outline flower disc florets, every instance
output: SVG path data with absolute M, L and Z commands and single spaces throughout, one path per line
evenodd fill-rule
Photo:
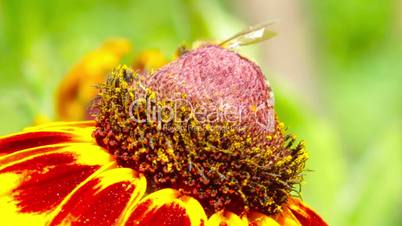
M 246 93 L 240 97 L 231 95 L 230 86 L 243 86 L 251 88 L 249 82 L 234 81 L 225 85 L 227 89 L 218 94 L 207 93 L 217 89 L 203 79 L 183 78 L 175 76 L 187 76 L 175 72 L 180 68 L 187 71 L 187 67 L 201 67 L 187 72 L 191 73 L 210 72 L 214 70 L 207 64 L 212 50 L 212 56 L 228 56 L 248 64 L 248 60 L 226 50 L 222 51 L 213 47 L 196 50 L 161 70 L 155 75 L 141 75 L 122 65 L 113 71 L 105 84 L 100 85 L 100 93 L 94 104 L 97 125 L 94 135 L 98 143 L 110 151 L 121 166 L 130 167 L 142 173 L 147 177 L 150 191 L 167 187 L 174 188 L 199 200 L 209 214 L 224 209 L 239 213 L 252 209 L 268 214 L 274 214 L 280 211 L 282 205 L 287 199 L 294 185 L 300 183 L 302 179 L 301 175 L 307 156 L 302 144 L 295 144 L 295 137 L 284 134 L 284 126 L 274 116 L 271 130 L 260 126 L 259 120 L 263 118 L 256 108 L 257 100 L 270 97 L 269 89 L 262 86 L 252 90 L 248 97 Z M 230 102 L 231 109 L 241 106 L 241 111 L 231 112 L 228 117 L 224 107 L 218 104 Z M 197 53 L 204 57 L 200 61 L 206 61 L 204 65 L 192 65 Z M 191 65 L 177 67 L 173 64 L 182 64 L 184 59 Z M 266 116 L 271 108 L 266 108 L 261 113 Z M 202 84 L 206 84 L 207 92 L 202 92 Z M 257 92 L 262 92 L 258 97 L 254 96 Z M 213 98 L 205 98 L 206 93 Z M 240 67 L 238 73 L 242 72 Z M 250 116 L 254 112 L 254 117 Z

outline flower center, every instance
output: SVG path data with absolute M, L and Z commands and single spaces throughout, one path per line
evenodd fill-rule
M 294 185 L 302 181 L 302 172 L 307 156 L 302 143 L 296 144 L 293 136 L 284 134 L 284 126 L 275 119 L 273 132 L 256 132 L 254 128 L 247 127 L 237 120 L 228 120 L 224 117 L 220 118 L 218 113 L 200 119 L 195 109 L 201 106 L 196 100 L 188 99 L 186 94 L 182 93 L 175 99 L 158 98 L 158 94 L 145 86 L 146 76 L 137 74 L 123 65 L 112 72 L 106 84 L 100 85 L 100 94 L 93 104 L 96 111 L 96 129 L 93 134 L 97 142 L 115 156 L 119 165 L 132 168 L 147 176 L 149 192 L 168 187 L 176 189 L 199 200 L 209 215 L 223 208 L 238 213 L 250 210 L 256 210 L 270 215 L 280 212 L 281 206 L 287 199 Z

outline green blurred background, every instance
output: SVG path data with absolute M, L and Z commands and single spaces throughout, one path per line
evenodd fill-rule
M 179 44 L 208 39 L 221 40 L 230 36 L 248 25 L 273 19 L 280 19 L 274 27 L 280 34 L 270 41 L 240 50 L 260 64 L 272 85 L 276 99 L 276 109 L 288 128 L 306 142 L 310 154 L 310 158 L 302 192 L 304 200 L 318 211 L 331 225 L 349 226 L 395 226 L 402 225 L 402 158 L 401 137 L 402 34 L 402 2 L 394 0 L 314 0 L 300 1 L 294 0 L 276 1 L 272 0 L 230 1 L 197 0 L 113 1 L 75 1 L 50 0 L 28 1 L 0 0 L 0 135 L 18 131 L 32 124 L 35 117 L 39 115 L 54 117 L 54 93 L 63 76 L 86 54 L 100 46 L 103 41 L 113 37 L 128 38 L 133 44 L 134 50 L 127 59 L 134 58 L 141 50 L 159 49 L 168 56 L 172 55 Z

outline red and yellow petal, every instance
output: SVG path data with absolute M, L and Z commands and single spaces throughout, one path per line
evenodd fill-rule
M 131 169 L 125 168 L 115 168 L 103 172 L 96 176 L 72 193 L 60 207 L 56 211 L 57 214 L 50 225 L 95 225 L 99 226 L 104 225 L 121 225 L 124 218 L 124 211 L 131 205 L 136 205 L 145 193 L 146 189 L 146 181 L 144 177 L 139 175 Z
M 300 225 L 305 226 L 325 226 L 327 225 L 322 218 L 309 207 L 298 199 L 294 198 L 289 198 L 288 205 L 289 209 L 300 224 Z
M 24 129 L 25 132 L 30 131 L 39 131 L 44 130 L 46 131 L 53 130 L 71 132 L 75 132 L 76 135 L 81 134 L 81 135 L 85 135 L 90 138 L 89 142 L 93 140 L 91 134 L 94 129 L 95 123 L 96 122 L 92 120 L 88 120 L 86 121 L 82 121 L 60 122 L 48 122 L 44 124 L 37 125 L 32 127 L 28 127 Z
M 310 208 L 308 207 L 298 199 L 289 196 L 288 202 L 284 208 L 281 214 L 275 217 L 277 221 L 280 225 L 293 226 L 327 226 L 327 223 L 317 214 Z
M 242 216 L 241 217 L 231 212 L 227 211 L 221 211 L 212 215 L 209 219 L 207 223 L 207 226 L 238 226 L 236 225 L 242 226 L 240 225 L 249 226 L 280 226 L 280 224 L 272 218 L 264 214 L 256 212 L 250 212 L 249 214 Z
M 162 189 L 142 198 L 146 191 L 146 179 L 131 169 L 118 167 L 110 154 L 105 150 L 97 145 L 91 135 L 93 128 L 93 121 L 86 122 L 56 123 L 29 128 L 24 132 L 0 138 L 0 215 L 3 224 L 8 225 L 110 225 L 216 225 L 256 225 L 275 226 L 281 225 L 292 226 L 323 226 L 327 225 L 316 213 L 298 199 L 290 198 L 287 204 L 283 206 L 283 211 L 274 218 L 257 212 L 252 212 L 242 217 L 228 211 L 221 211 L 214 214 L 208 219 L 202 207 L 198 201 L 190 197 L 182 195 L 179 191 L 172 189 Z
M 0 152 L 4 154 L 0 158 L 0 180 L 3 184 L 0 188 L 0 215 L 3 219 L 7 219 L 7 222 L 1 222 L 11 225 L 43 225 L 48 221 L 52 211 L 75 189 L 99 171 L 115 163 L 108 153 L 98 146 L 92 143 L 80 142 L 87 128 L 78 133 L 64 132 L 60 130 L 48 131 L 42 130 L 37 132 L 31 131 L 0 138 Z
M 207 226 L 236 226 L 240 225 L 259 226 L 327 226 L 327 224 L 312 210 L 304 204 L 298 199 L 290 197 L 288 203 L 284 207 L 282 212 L 275 217 L 271 217 L 261 213 L 257 212 L 251 212 L 243 216 L 239 216 L 231 212 L 227 211 L 221 211 L 214 214 L 208 219 Z
M 81 143 L 83 142 L 94 143 L 92 136 L 93 127 L 90 126 L 94 123 L 91 121 L 84 121 L 86 122 L 58 123 L 52 123 L 48 125 L 27 128 L 24 132 L 13 134 L 6 136 L 0 137 L 0 161 L 2 156 L 25 150 L 32 148 L 36 148 L 44 146 L 51 145 L 71 143 Z
M 159 225 L 170 226 L 180 226 L 205 225 L 207 218 L 205 213 L 202 207 L 198 201 L 190 197 L 182 195 L 179 191 L 172 189 L 163 189 L 150 194 L 145 197 L 138 205 L 134 206 L 130 214 L 125 222 L 125 226 L 133 226 L 137 225 L 146 226 L 155 226 Z
M 242 218 L 239 216 L 229 211 L 220 211 L 214 214 L 208 219 L 207 226 L 238 226 L 246 226 L 248 225 L 248 221 L 247 218 Z
M 250 226 L 280 226 L 280 224 L 276 221 L 273 218 L 261 213 L 257 212 L 251 212 L 246 216 L 248 220 Z
M 303 225 L 302 225 L 288 208 L 284 208 L 284 209 L 281 213 L 276 216 L 276 220 L 280 225 L 285 226 L 305 226 Z

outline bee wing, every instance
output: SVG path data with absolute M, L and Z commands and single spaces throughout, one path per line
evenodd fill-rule
M 228 39 L 227 39 L 219 44 L 220 46 L 231 49 L 238 48 L 238 47 L 252 44 L 264 41 L 276 36 L 276 32 L 270 29 L 271 25 L 272 25 L 277 22 L 275 21 L 272 21 L 268 22 L 249 27 L 245 30 L 238 33 Z

